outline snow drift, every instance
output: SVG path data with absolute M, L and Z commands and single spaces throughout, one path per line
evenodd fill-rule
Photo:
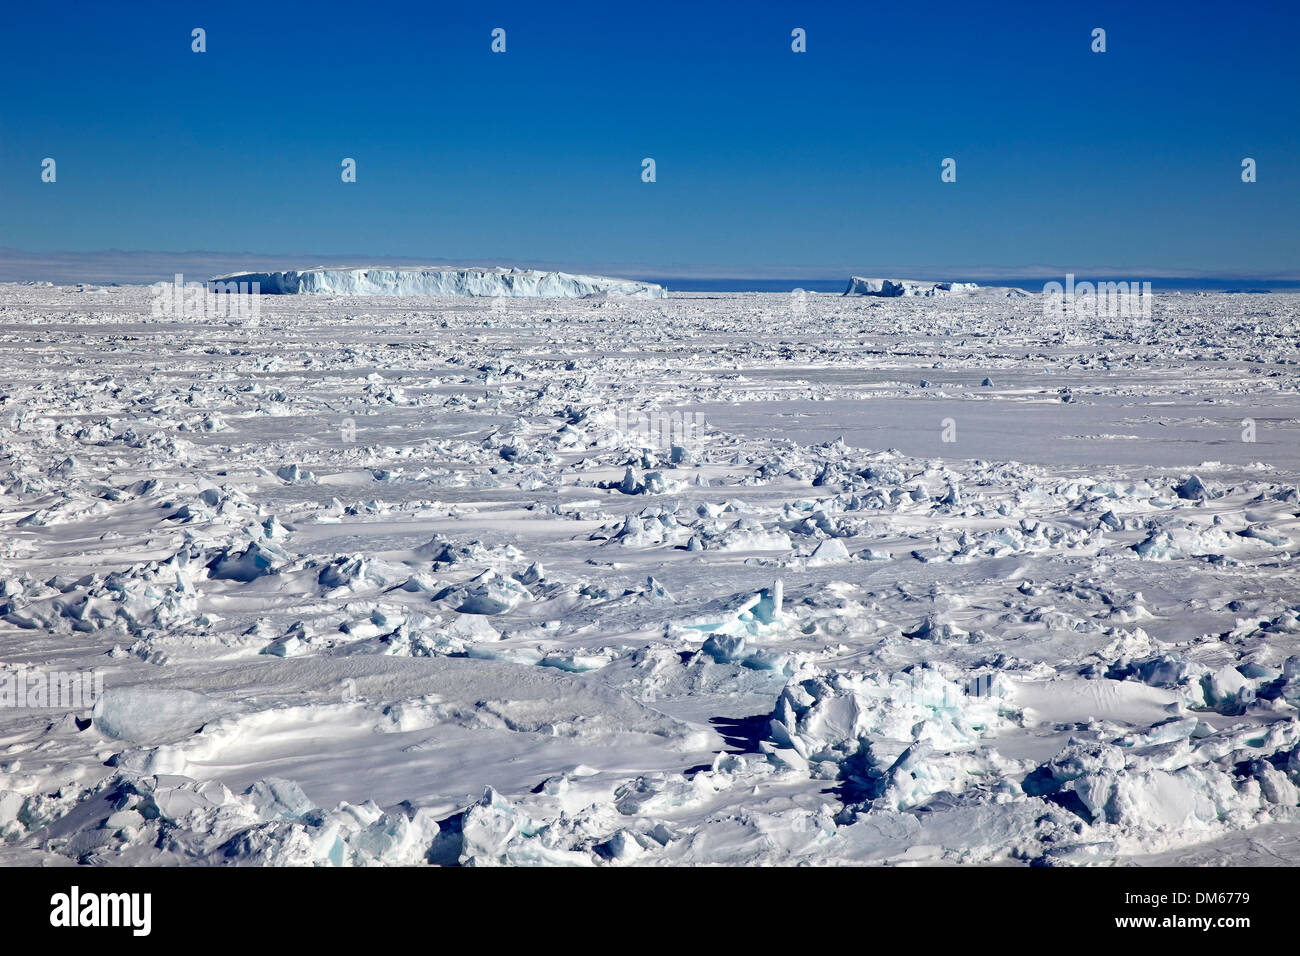
M 322 267 L 300 271 L 238 273 L 216 277 L 210 282 L 233 283 L 258 283 L 262 294 L 304 294 L 503 297 L 534 298 L 574 298 L 603 294 L 644 298 L 664 298 L 667 294 L 662 286 L 652 283 L 608 277 L 533 270 L 496 268 L 486 269 L 335 269 Z

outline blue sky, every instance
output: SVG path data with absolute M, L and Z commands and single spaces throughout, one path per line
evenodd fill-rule
M 847 271 L 1026 275 L 1037 269 L 1143 275 L 1300 276 L 1300 67 L 1294 49 L 1300 12 L 1290 3 L 843 3 L 839 4 L 670 3 L 617 4 L 401 3 L 10 4 L 0 36 L 0 247 L 31 252 L 121 250 L 252 252 L 380 262 L 388 257 L 523 262 L 668 275 L 838 275 Z M 358 182 L 340 182 L 342 158 L 358 160 Z M 191 53 L 190 30 L 206 28 L 208 52 Z M 489 51 L 492 28 L 507 29 L 507 53 Z M 1107 29 L 1107 53 L 1090 52 L 1092 28 Z M 957 159 L 957 183 L 939 181 L 944 157 Z M 40 182 L 40 162 L 57 159 L 57 183 Z M 641 159 L 656 158 L 657 183 L 641 182 Z M 1257 159 L 1258 182 L 1240 182 L 1245 156 Z M 807 53 L 790 51 L 792 28 L 807 30 Z

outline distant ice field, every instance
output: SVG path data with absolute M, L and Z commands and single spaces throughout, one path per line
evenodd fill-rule
M 159 314 L 151 289 L 0 286 L 0 863 L 383 865 L 1011 864 L 1016 865 L 1300 863 L 1300 295 L 1158 295 L 1150 318 L 1044 314 L 1041 300 L 990 290 L 946 299 L 671 293 L 667 299 L 515 299 L 267 295 L 251 315 Z M 82 675 L 94 694 L 60 699 L 59 683 Z

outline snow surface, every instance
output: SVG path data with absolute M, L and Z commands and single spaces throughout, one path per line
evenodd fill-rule
M 522 269 L 402 269 L 380 268 L 350 269 L 323 267 L 300 271 L 238 273 L 215 277 L 212 282 L 235 283 L 258 283 L 262 294 L 296 294 L 511 297 L 538 298 L 577 298 L 602 294 L 643 298 L 663 298 L 667 292 L 658 284 L 616 278 Z
M 737 294 L 487 303 L 457 298 L 276 298 L 255 321 L 151 317 L 149 289 L 3 286 L 0 295 L 0 682 L 22 671 L 100 672 L 105 692 L 90 708 L 0 706 L 0 863 L 563 864 L 590 866 L 708 863 L 1300 863 L 1300 407 L 1298 295 L 1159 295 L 1152 319 L 1044 319 L 1040 302 L 992 295 L 861 297 Z M 628 424 L 675 413 L 703 415 L 701 433 L 679 442 Z

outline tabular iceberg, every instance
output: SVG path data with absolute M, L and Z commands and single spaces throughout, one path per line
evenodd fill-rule
M 298 271 L 236 273 L 217 277 L 209 281 L 224 283 L 258 283 L 263 294 L 308 294 L 501 297 L 536 298 L 576 298 L 603 294 L 641 298 L 665 298 L 666 290 L 658 284 L 617 278 L 523 269 L 488 268 L 450 269 L 321 268 Z
M 928 283 L 909 280 L 898 280 L 852 276 L 844 295 L 863 295 L 885 297 L 912 296 L 942 296 L 953 293 L 973 292 L 978 289 L 977 283 L 945 282 L 936 282 Z

